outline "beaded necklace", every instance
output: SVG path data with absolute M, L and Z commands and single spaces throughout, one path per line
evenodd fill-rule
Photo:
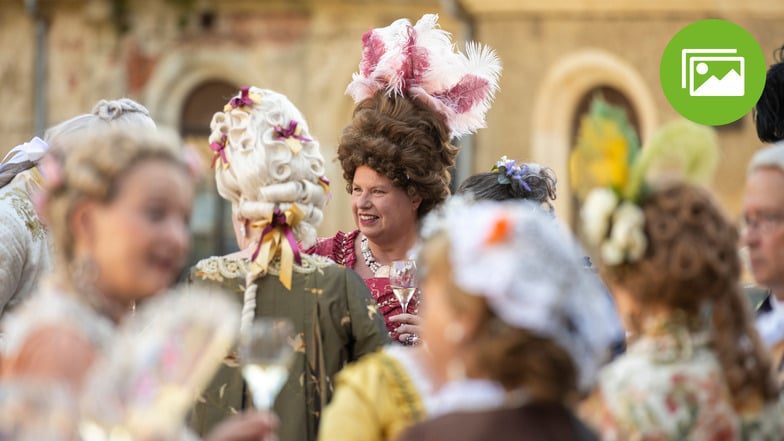
M 372 254 L 371 250 L 370 250 L 367 237 L 363 236 L 361 240 L 361 250 L 365 263 L 375 275 L 381 267 L 381 266 Z

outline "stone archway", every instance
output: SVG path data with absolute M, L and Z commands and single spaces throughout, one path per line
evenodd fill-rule
M 181 112 L 186 100 L 192 91 L 202 83 L 212 80 L 221 80 L 228 83 L 241 85 L 252 84 L 258 77 L 251 75 L 244 57 L 227 57 L 225 53 L 220 53 L 212 51 L 170 54 L 160 62 L 145 89 L 143 99 L 153 118 L 159 125 L 177 128 L 181 126 Z
M 166 127 L 175 131 L 204 155 L 206 168 L 209 164 L 212 154 L 207 145 L 211 112 L 220 110 L 229 97 L 235 94 L 242 85 L 251 85 L 255 78 L 251 76 L 244 57 L 230 56 L 212 50 L 187 54 L 172 54 L 163 59 L 157 67 L 144 92 L 144 102 L 159 127 Z M 212 179 L 203 179 L 198 186 L 194 202 L 191 229 L 193 240 L 190 264 L 208 256 L 225 254 L 235 250 L 230 220 L 230 205 L 218 196 Z M 193 106 L 204 106 L 208 108 L 197 108 Z M 204 173 L 209 177 L 209 170 Z
M 572 219 L 572 201 L 568 172 L 568 161 L 571 145 L 573 117 L 579 103 L 586 93 L 599 86 L 609 86 L 623 93 L 634 107 L 638 116 L 641 133 L 641 141 L 647 139 L 657 125 L 657 109 L 649 87 L 638 72 L 630 65 L 614 54 L 600 49 L 587 49 L 563 57 L 547 71 L 534 103 L 531 145 L 533 160 L 547 165 L 553 168 L 559 178 L 558 195 L 555 205 L 558 216 L 565 220 Z

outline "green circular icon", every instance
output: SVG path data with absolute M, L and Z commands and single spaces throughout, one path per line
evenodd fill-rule
M 660 66 L 660 81 L 666 97 L 677 112 L 693 122 L 708 125 L 722 125 L 736 121 L 749 112 L 759 99 L 764 86 L 766 71 L 765 59 L 759 44 L 745 29 L 731 22 L 715 19 L 709 19 L 692 23 L 680 30 L 669 42 L 663 53 Z

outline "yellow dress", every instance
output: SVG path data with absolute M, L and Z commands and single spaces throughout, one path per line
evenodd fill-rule
M 430 393 L 430 384 L 418 363 L 415 352 L 421 349 L 398 346 L 389 346 L 346 367 L 336 378 L 336 387 L 332 401 L 326 408 L 322 417 L 318 441 L 390 441 L 395 439 L 403 430 L 424 419 L 427 413 L 424 397 Z

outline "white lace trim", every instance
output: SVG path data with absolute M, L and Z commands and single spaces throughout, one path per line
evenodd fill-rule
M 508 392 L 497 382 L 481 379 L 465 379 L 448 383 L 426 400 L 426 407 L 431 417 L 457 412 L 475 412 L 522 405 L 528 400 L 523 390 Z
M 226 279 L 244 278 L 248 271 L 249 262 L 249 258 L 243 258 L 223 256 L 215 256 L 200 260 L 195 266 L 196 270 L 209 274 L 216 274 Z M 294 264 L 293 270 L 297 273 L 309 274 L 335 264 L 332 260 L 322 256 L 310 255 L 301 253 L 302 265 Z M 268 274 L 276 276 L 280 274 L 280 259 L 275 259 L 270 264 L 268 270 Z

